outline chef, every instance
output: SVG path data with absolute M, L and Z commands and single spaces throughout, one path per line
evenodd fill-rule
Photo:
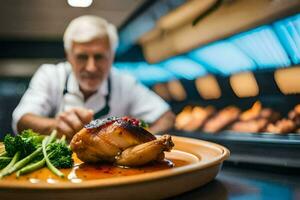
M 133 77 L 121 73 L 116 69 L 112 67 L 115 53 L 118 43 L 118 35 L 115 27 L 100 17 L 87 15 L 79 17 L 71 21 L 66 30 L 63 38 L 67 61 L 57 64 L 45 64 L 40 67 L 34 75 L 27 90 L 13 113 L 13 127 L 16 133 L 26 129 L 32 129 L 40 133 L 49 134 L 52 130 L 57 129 L 60 135 L 66 135 L 69 139 L 86 124 L 93 119 L 103 118 L 113 116 L 130 116 L 141 119 L 150 124 L 150 131 L 155 132 L 162 132 L 172 127 L 174 120 L 174 115 L 170 110 L 169 106 L 158 96 L 153 92 L 136 81 Z

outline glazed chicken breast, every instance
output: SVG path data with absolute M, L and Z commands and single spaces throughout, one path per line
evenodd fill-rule
M 104 161 L 114 163 L 123 166 L 138 166 L 143 165 L 152 161 L 158 161 L 164 159 L 164 151 L 170 151 L 174 145 L 170 135 L 164 135 L 158 138 L 157 138 L 139 125 L 139 121 L 132 118 L 124 117 L 122 118 L 110 118 L 103 120 L 95 120 L 88 124 L 81 130 L 75 134 L 70 144 L 72 151 L 76 153 L 78 158 L 84 162 L 88 162 L 92 163 Z

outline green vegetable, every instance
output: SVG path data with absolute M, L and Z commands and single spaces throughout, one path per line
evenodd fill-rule
M 30 173 L 44 167 L 45 165 L 45 158 L 43 158 L 43 159 L 37 162 L 28 164 L 28 165 L 24 167 L 18 171 L 17 170 L 16 174 L 18 178 L 19 176 L 25 174 Z
M 32 153 L 21 160 L 14 164 L 14 166 L 8 169 L 6 174 L 3 175 L 8 175 L 23 167 L 31 161 L 36 157 L 41 154 L 42 150 L 41 146 L 40 148 L 37 149 Z
M 21 134 L 22 138 L 32 141 L 31 142 L 36 148 L 40 147 L 42 142 L 44 138 L 45 137 L 35 132 L 30 129 L 28 129 L 23 131 L 22 132 Z
M 47 137 L 43 140 L 42 144 L 43 154 L 48 168 L 56 175 L 62 178 L 64 178 L 64 174 L 60 171 L 51 163 L 46 150 L 47 141 L 50 139 Z
M 65 136 L 63 136 L 60 140 L 59 142 L 53 143 L 47 146 L 46 150 L 50 159 L 51 163 L 53 163 L 54 166 L 58 168 L 69 168 L 73 166 L 73 160 L 71 156 L 72 154 L 71 150 L 69 148 L 66 143 Z M 45 166 L 46 161 L 44 157 L 40 160 L 36 162 L 30 164 L 17 171 L 16 175 L 18 176 L 32 172 Z
M 0 157 L 3 157 L 7 155 L 7 152 L 5 150 L 4 152 L 0 153 Z
M 17 171 L 16 175 L 19 176 L 23 174 L 29 173 L 41 168 L 44 167 L 45 163 L 45 159 L 42 152 L 42 147 L 40 147 L 38 153 L 37 152 L 35 156 L 32 156 L 33 162 L 24 167 L 22 165 L 23 169 L 17 168 L 21 170 Z M 57 132 L 55 129 L 54 131 L 52 131 L 49 137 L 45 137 L 44 140 L 46 141 L 46 145 L 47 145 L 55 140 L 55 139 Z M 31 153 L 34 154 L 35 152 Z M 23 161 L 25 159 L 24 157 Z M 40 154 L 41 152 L 41 156 Z M 48 147 L 47 148 L 48 150 Z
M 17 153 L 15 152 L 20 152 L 21 154 L 21 158 L 23 158 L 35 151 L 37 148 L 41 147 L 42 141 L 44 137 L 36 133 L 31 130 L 26 130 L 21 133 L 21 134 L 14 137 L 15 136 L 10 135 L 6 135 L 4 139 L 5 150 L 6 150 L 8 156 L 12 157 Z
M 4 142 L 5 150 L 1 153 L 0 162 L 0 169 L 4 168 L 0 174 L 0 179 L 4 176 L 8 175 L 16 171 L 17 176 L 32 172 L 45 166 L 45 163 L 51 171 L 55 174 L 61 177 L 65 175 L 56 168 L 69 168 L 73 166 L 72 152 L 66 142 L 65 135 L 60 139 L 55 139 L 57 132 L 53 131 L 50 136 L 45 137 L 39 135 L 31 130 L 24 130 L 21 134 L 14 137 L 10 135 L 5 136 Z M 13 154 L 14 158 L 11 158 Z
M 139 126 L 141 126 L 143 128 L 149 128 L 148 122 L 147 124 L 146 122 L 142 120 L 138 120 L 140 121 Z
M 12 159 L 11 157 L 7 157 L 4 156 L 0 157 L 0 169 L 2 169 L 7 166 Z
M 72 152 L 68 146 L 65 143 L 59 142 L 55 143 L 52 143 L 48 145 L 47 151 L 50 162 L 57 168 L 71 168 L 73 165 Z
M 1 180 L 3 176 L 7 175 L 7 171 L 17 162 L 20 156 L 20 152 L 17 152 L 12 159 L 8 165 L 3 169 L 2 170 L 0 173 L 0 178 Z

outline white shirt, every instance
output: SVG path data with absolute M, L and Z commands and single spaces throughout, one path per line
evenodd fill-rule
M 84 107 L 93 110 L 95 113 L 102 109 L 106 104 L 105 97 L 108 93 L 108 82 L 106 79 L 100 86 L 96 93 L 94 94 L 85 101 L 82 92 L 80 91 L 78 83 L 71 69 L 71 65 L 67 62 L 56 64 L 45 64 L 40 67 L 34 75 L 27 90 L 23 96 L 19 104 L 13 112 L 13 128 L 16 134 L 17 133 L 16 128 L 17 123 L 24 114 L 30 113 L 46 117 L 53 117 L 63 111 L 76 107 Z M 141 119 L 149 123 L 153 122 L 169 109 L 169 106 L 158 96 L 153 92 L 141 84 L 140 84 L 131 76 L 123 74 L 113 67 L 110 73 L 111 87 L 110 99 L 108 103 L 110 107 L 109 114 L 102 117 L 119 116 L 123 116 L 127 115 Z M 69 74 L 67 85 L 68 92 L 63 96 L 63 92 L 68 75 Z

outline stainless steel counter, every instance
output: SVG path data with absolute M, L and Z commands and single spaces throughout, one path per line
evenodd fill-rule
M 263 170 L 246 169 L 238 167 L 233 167 L 225 166 L 221 171 L 214 181 L 204 186 L 194 190 L 175 197 L 170 199 L 175 200 L 197 199 L 212 200 L 296 200 L 300 199 L 300 169 L 298 174 L 288 174 L 288 172 L 283 173 L 262 171 Z

